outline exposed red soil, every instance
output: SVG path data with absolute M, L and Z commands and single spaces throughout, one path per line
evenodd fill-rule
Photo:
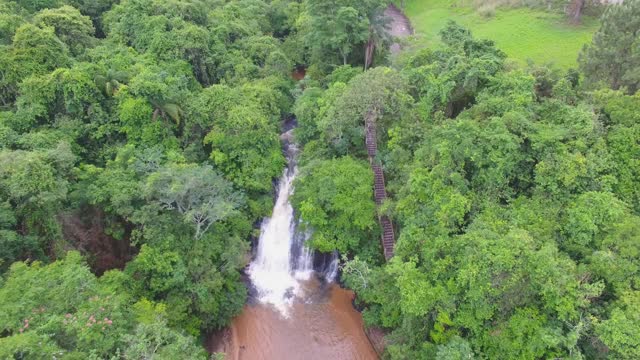
M 130 228 L 125 228 L 123 239 L 119 240 L 107 234 L 105 230 L 105 215 L 100 209 L 93 207 L 88 207 L 76 212 L 62 214 L 58 216 L 62 229 L 65 240 L 76 249 L 86 256 L 93 272 L 98 275 L 102 275 L 105 271 L 113 269 L 123 269 L 127 262 L 137 253 L 137 249 L 130 244 Z

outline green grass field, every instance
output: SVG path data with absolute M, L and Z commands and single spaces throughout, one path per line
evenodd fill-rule
M 575 67 L 578 54 L 583 45 L 591 40 L 592 35 L 598 29 L 598 20 L 584 17 L 581 25 L 569 25 L 563 15 L 527 8 L 503 9 L 495 10 L 495 14 L 490 17 L 484 17 L 471 7 L 460 6 L 458 1 L 444 0 L 407 0 L 405 11 L 411 21 L 420 42 L 428 46 L 433 46 L 439 43 L 438 33 L 449 20 L 453 20 L 470 29 L 475 37 L 490 39 L 511 58 L 515 59 L 519 62 L 525 64 L 528 58 L 539 64 L 552 63 L 561 68 Z

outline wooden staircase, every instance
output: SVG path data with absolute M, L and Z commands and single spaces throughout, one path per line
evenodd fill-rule
M 377 152 L 377 135 L 376 128 L 375 124 L 372 124 L 373 121 L 366 121 L 365 130 L 366 128 L 365 135 L 366 139 L 365 140 L 368 156 L 370 160 L 375 159 Z
M 379 208 L 387 197 L 386 191 L 384 175 L 382 167 L 380 163 L 376 158 L 377 152 L 377 137 L 375 121 L 377 116 L 373 113 L 370 113 L 365 120 L 365 142 L 370 163 L 374 176 L 374 199 Z M 379 220 L 382 231 L 381 241 L 382 243 L 385 259 L 388 260 L 394 255 L 395 236 L 392 221 L 385 215 L 380 215 Z
M 387 197 L 386 193 L 384 177 L 383 171 L 380 165 L 373 163 L 372 162 L 371 167 L 374 173 L 374 196 L 377 206 L 381 205 Z
M 385 214 L 380 217 L 380 221 L 383 231 L 382 238 L 382 242 L 383 246 L 385 259 L 388 260 L 394 255 L 395 237 L 394 231 L 393 229 L 393 225 L 391 221 Z

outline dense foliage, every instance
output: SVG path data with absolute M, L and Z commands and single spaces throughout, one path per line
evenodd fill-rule
M 312 64 L 317 77 L 322 77 L 338 63 L 372 64 L 374 54 L 384 54 L 388 41 L 381 13 L 387 3 L 381 0 L 330 4 L 316 1 L 208 0 L 0 0 L 0 279 L 2 298 L 0 305 L 1 358 L 175 358 L 190 352 L 194 358 L 205 356 L 192 350 L 198 336 L 226 325 L 243 307 L 247 296 L 240 272 L 247 262 L 250 239 L 257 234 L 256 225 L 273 207 L 273 181 L 280 176 L 285 163 L 280 144 L 281 121 L 292 113 L 294 83 L 289 74 L 296 65 Z M 309 203 L 307 215 L 315 226 L 339 216 L 344 225 L 354 222 L 350 239 L 326 226 L 325 242 L 317 241 L 319 248 L 351 250 L 371 243 L 359 241 L 375 231 L 374 204 L 369 198 L 371 177 L 366 166 L 345 157 L 340 171 L 362 178 L 356 190 L 348 183 L 338 183 L 325 200 L 334 206 L 330 213 L 314 213 L 322 205 Z M 315 171 L 329 177 L 335 164 L 328 162 Z M 348 201 L 353 195 L 369 201 L 361 208 Z M 376 257 L 377 249 L 374 242 L 369 253 Z
M 477 40 L 457 25 L 450 24 L 441 32 L 443 48 L 418 50 L 397 59 L 391 68 L 379 67 L 363 73 L 342 67 L 317 82 L 310 81 L 294 108 L 299 119 L 298 140 L 304 144 L 304 169 L 296 188 L 301 192 L 294 203 L 305 222 L 315 230 L 311 243 L 323 250 L 338 249 L 349 258 L 343 267 L 343 281 L 356 291 L 367 324 L 387 331 L 386 357 L 393 359 L 446 359 L 637 358 L 640 341 L 637 332 L 640 289 L 639 125 L 640 99 L 632 83 L 639 66 L 619 53 L 632 51 L 638 39 L 638 27 L 629 22 L 608 23 L 609 15 L 587 52 L 583 75 L 573 70 L 563 74 L 545 67 L 513 68 L 490 41 Z M 365 160 L 364 118 L 376 114 L 379 160 L 384 165 L 390 199 L 377 210 L 357 191 L 364 176 L 341 170 L 341 164 Z M 379 242 L 380 234 L 357 232 L 358 219 L 373 218 L 382 213 L 393 217 L 398 235 L 394 258 L 386 264 L 372 254 L 371 245 L 353 247 L 348 244 Z M 625 93 L 604 75 L 612 55 L 624 65 Z M 336 206 L 347 201 L 364 213 L 343 225 Z M 626 3 L 625 7 L 609 12 L 636 19 L 637 2 Z M 334 190 L 334 184 L 350 183 L 349 192 Z M 329 163 L 334 165 L 329 179 L 322 169 Z M 598 79 L 604 79 L 614 90 L 597 86 Z M 326 214 L 333 214 L 332 228 L 327 229 Z M 615 37 L 621 41 L 603 43 L 605 37 Z M 598 50 L 605 45 L 612 50 Z
M 247 294 L 239 270 L 244 267 L 254 226 L 272 207 L 273 181 L 280 175 L 284 164 L 279 137 L 281 121 L 292 105 L 290 72 L 296 58 L 302 59 L 306 52 L 286 44 L 288 37 L 302 38 L 294 26 L 301 11 L 297 2 L 191 0 L 15 1 L 0 0 L 0 266 L 1 280 L 0 358 L 180 358 L 183 353 L 204 358 L 197 336 L 226 325 L 243 307 Z
M 532 64 L 525 69 L 513 64 L 490 40 L 477 40 L 467 30 L 451 22 L 441 31 L 442 46 L 389 56 L 384 1 L 253 0 L 0 0 L 0 359 L 144 359 L 207 358 L 198 337 L 227 325 L 246 303 L 247 290 L 240 277 L 259 222 L 273 207 L 273 185 L 285 165 L 279 136 L 282 120 L 294 114 L 299 122 L 294 136 L 302 149 L 292 202 L 313 247 L 322 252 L 340 251 L 344 256 L 343 282 L 357 293 L 366 323 L 386 331 L 386 359 L 640 358 L 640 121 L 638 0 L 607 10 L 600 30 L 580 57 L 580 70 L 559 71 Z M 397 240 L 393 260 L 383 262 L 378 216 L 387 214 L 395 223 Z M 389 199 L 377 208 L 372 191 L 374 180 L 369 161 L 383 164 Z M 368 160 L 365 145 L 365 118 L 376 123 L 378 156 Z M 296 85 L 290 75 L 293 68 L 306 66 L 308 75 Z
M 640 1 L 626 1 L 619 6 L 609 7 L 602 17 L 602 27 L 594 36 L 592 44 L 584 47 L 580 59 L 581 67 L 585 73 L 588 81 L 594 83 L 601 81 L 615 90 L 624 88 L 630 95 L 640 89 L 640 74 L 637 70 L 640 66 L 640 55 L 636 50 L 640 45 L 638 34 L 640 26 Z

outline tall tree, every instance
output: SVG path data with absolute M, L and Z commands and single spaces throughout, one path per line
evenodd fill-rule
M 364 67 L 366 71 L 373 63 L 374 59 L 374 54 L 377 52 L 382 52 L 391 42 L 391 38 L 389 26 L 389 19 L 385 16 L 383 8 L 379 8 L 371 15 L 369 26 L 369 35 L 365 47 L 365 52 Z
M 579 24 L 581 19 L 582 13 L 585 6 L 585 0 L 572 0 L 566 10 L 567 15 L 570 19 L 570 21 L 574 24 Z
M 373 175 L 366 163 L 347 157 L 337 159 L 311 163 L 301 170 L 301 176 L 295 185 L 296 190 L 293 196 L 293 204 L 300 211 L 300 215 L 305 225 L 312 233 L 311 242 L 313 246 L 322 251 L 327 252 L 338 250 L 343 253 L 360 247 L 365 248 L 375 247 L 376 243 L 371 244 L 372 232 L 376 227 L 375 213 L 375 204 L 371 196 L 371 190 L 373 186 Z
M 615 90 L 623 88 L 630 94 L 635 93 L 640 87 L 640 52 L 636 50 L 640 47 L 640 0 L 628 0 L 620 4 L 608 7 L 602 17 L 600 29 L 596 32 L 590 45 L 586 45 L 582 51 L 579 58 L 580 68 L 584 73 L 587 81 L 592 84 L 603 82 Z
M 7 105 L 13 102 L 18 92 L 18 84 L 25 79 L 32 75 L 41 75 L 60 67 L 67 66 L 70 62 L 68 48 L 55 34 L 55 29 L 51 27 L 41 28 L 27 22 L 16 29 L 11 46 L 3 49 L 0 59 L 0 94 L 0 104 Z
M 374 40 L 374 31 L 378 28 L 376 23 L 382 8 L 386 2 L 382 0 L 370 0 L 360 1 L 352 0 L 346 1 L 306 0 L 308 21 L 306 32 L 306 41 L 315 59 L 322 59 L 327 49 L 331 49 L 334 54 L 338 55 L 344 65 L 348 63 L 350 55 L 358 46 Z M 334 60 L 329 58 L 330 63 Z
M 231 184 L 209 166 L 176 165 L 162 168 L 150 176 L 147 182 L 147 193 L 150 199 L 158 202 L 164 209 L 177 211 L 183 217 L 185 222 L 192 225 L 195 231 L 195 238 L 199 239 L 215 223 L 232 215 L 241 203 L 241 196 L 234 191 Z
M 47 9 L 43 10 L 36 15 L 33 20 L 35 24 L 41 27 L 53 27 L 58 38 L 66 44 L 74 55 L 79 55 L 87 47 L 91 46 L 95 39 L 93 37 L 95 31 L 90 18 L 81 14 L 78 10 L 70 6 L 66 5 L 59 8 L 53 9 Z

